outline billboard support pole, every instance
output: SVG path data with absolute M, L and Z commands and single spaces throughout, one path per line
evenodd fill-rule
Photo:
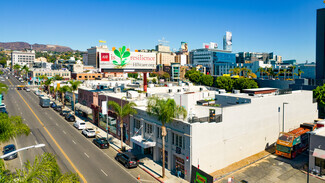
M 143 72 L 143 91 L 146 92 L 147 92 L 147 72 Z

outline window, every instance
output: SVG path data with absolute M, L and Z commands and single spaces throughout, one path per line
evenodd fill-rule
M 82 76 L 79 76 L 80 79 Z
M 151 134 L 153 129 L 152 130 L 152 125 L 147 123 L 145 123 L 145 133 Z
M 185 137 L 182 136 L 174 133 L 172 133 L 172 144 L 176 146 L 177 147 L 179 147 L 185 149 Z
M 141 125 L 141 121 L 137 119 L 134 119 L 134 126 L 136 129 L 140 129 Z

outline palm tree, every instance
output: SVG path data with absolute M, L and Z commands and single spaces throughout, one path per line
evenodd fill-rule
M 62 109 L 63 107 L 64 109 L 65 104 L 64 100 L 64 96 L 67 91 L 70 91 L 70 87 L 66 85 L 62 87 L 60 87 L 58 91 L 61 93 L 61 101 L 63 105 Z
M 131 114 L 137 114 L 137 111 L 133 108 L 137 105 L 133 102 L 130 102 L 122 106 L 122 98 L 121 101 L 121 105 L 113 101 L 108 101 L 107 105 L 108 107 L 112 107 L 115 112 L 117 115 L 120 122 L 121 140 L 121 150 L 123 147 L 123 118 Z
M 74 91 L 77 91 L 79 86 L 82 82 L 77 80 L 72 80 L 68 82 L 72 85 L 68 87 L 70 87 L 70 91 L 72 92 L 73 96 L 74 108 L 73 106 L 74 110 L 74 114 L 75 112 L 75 95 Z
M 76 183 L 80 182 L 77 174 L 69 172 L 62 174 L 58 165 L 56 161 L 55 156 L 49 153 L 45 153 L 43 154 L 35 157 L 35 159 L 33 163 L 31 163 L 28 159 L 28 161 L 24 163 L 23 169 L 18 170 L 16 174 L 11 176 L 11 177 L 14 181 L 13 182 L 54 182 L 58 183 L 71 182 Z M 10 182 L 12 181 L 7 181 Z
M 47 86 L 48 90 L 48 94 L 50 95 L 50 86 L 53 81 L 53 80 L 54 79 L 50 78 L 48 79 L 44 82 L 44 86 Z
M 13 67 L 13 68 L 16 72 L 17 75 L 19 70 L 20 70 L 21 66 L 19 64 L 15 64 Z
M 298 74 L 299 78 L 301 78 L 301 74 L 305 72 L 301 70 L 298 70 Z
M 8 92 L 8 86 L 6 84 L 0 83 L 0 105 L 2 102 L 1 98 L 2 100 L 2 97 L 3 93 L 2 95 L 3 92 L 6 93 Z
M 264 68 L 260 67 L 259 67 L 257 71 L 260 72 L 260 77 L 264 78 L 263 77 L 263 72 L 265 72 Z
M 283 69 L 283 72 L 281 73 L 284 73 L 284 79 L 285 81 L 287 69 Z
M 294 65 L 291 66 L 291 67 L 293 79 L 294 81 L 295 70 L 296 66 Z
M 25 75 L 26 73 L 26 79 L 29 71 L 29 67 L 26 65 L 24 65 L 21 69 L 21 70 Z
M 167 133 L 165 125 L 166 123 L 170 123 L 172 122 L 174 118 L 179 118 L 177 117 L 182 116 L 184 120 L 187 116 L 187 112 L 185 108 L 181 106 L 177 105 L 174 99 L 166 99 L 168 100 L 157 98 L 159 97 L 152 97 L 148 99 L 147 109 L 147 113 L 152 116 L 156 116 L 158 119 L 162 124 L 161 128 L 162 132 L 162 156 L 163 154 L 162 161 L 162 178 L 166 177 L 165 176 L 165 137 Z
M 22 122 L 22 120 L 20 116 L 10 116 L 10 118 L 7 114 L 3 113 L 0 113 L 0 142 L 6 142 L 15 137 L 22 134 L 29 135 L 30 131 L 30 130 L 28 126 Z

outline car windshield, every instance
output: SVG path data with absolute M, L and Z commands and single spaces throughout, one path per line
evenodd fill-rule
M 5 147 L 4 151 L 7 152 L 11 152 L 15 150 L 15 147 L 13 146 L 9 146 Z
M 89 130 L 90 133 L 95 133 L 95 131 L 93 130 Z
M 80 125 L 85 125 L 85 123 L 80 123 Z
M 293 139 L 293 137 L 286 134 L 282 134 L 279 138 L 279 140 L 286 141 L 287 142 L 291 142 Z
M 103 143 L 107 143 L 109 142 L 105 139 L 101 139 L 99 140 Z
M 289 147 L 277 144 L 276 147 L 277 150 L 282 152 L 289 153 L 290 153 L 290 149 L 292 148 Z

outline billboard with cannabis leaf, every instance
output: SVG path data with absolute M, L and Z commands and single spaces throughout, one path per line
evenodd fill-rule
M 131 52 L 127 51 L 125 46 L 121 47 L 123 48 L 116 49 L 112 51 L 101 52 L 99 57 L 100 59 L 100 68 L 103 69 L 155 69 L 156 67 L 156 55 L 155 53 L 135 52 Z

